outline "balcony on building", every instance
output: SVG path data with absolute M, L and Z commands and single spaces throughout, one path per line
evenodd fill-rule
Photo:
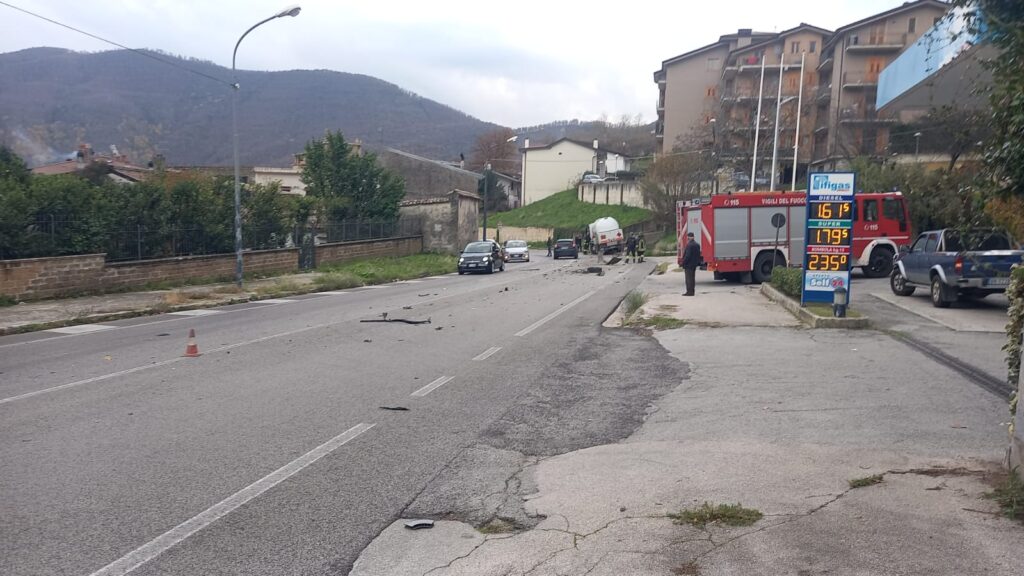
M 832 90 L 832 86 L 833 85 L 829 84 L 825 86 L 820 86 L 817 88 L 815 97 L 817 102 L 820 104 L 826 104 L 830 101 L 831 97 Z
M 878 83 L 878 73 L 872 73 L 868 72 L 858 73 L 844 72 L 842 79 L 842 86 L 844 90 L 851 90 L 876 88 Z
M 839 111 L 839 123 L 848 125 L 855 124 L 892 124 L 896 123 L 896 119 L 883 117 L 879 115 L 875 107 L 871 106 L 854 106 L 841 108 Z
M 816 69 L 819 73 L 823 73 L 832 70 L 834 61 L 834 57 L 830 54 L 822 58 Z
M 865 36 L 853 35 L 847 38 L 845 49 L 848 53 L 874 53 L 897 52 L 901 50 L 906 46 L 908 39 L 912 40 L 914 38 L 908 33 L 899 33 L 869 34 Z

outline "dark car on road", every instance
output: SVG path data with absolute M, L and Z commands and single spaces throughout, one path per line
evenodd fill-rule
M 573 239 L 558 239 L 554 245 L 553 254 L 554 259 L 565 257 L 570 257 L 576 259 L 578 258 L 578 250 Z
M 496 271 L 503 271 L 505 266 L 505 256 L 501 247 L 495 242 L 489 240 L 469 243 L 460 254 L 458 262 L 458 271 L 459 275 L 469 272 L 481 272 L 492 273 Z

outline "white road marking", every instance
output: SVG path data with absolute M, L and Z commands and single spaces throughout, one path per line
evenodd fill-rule
M 411 284 L 420 283 L 423 281 L 421 280 L 404 280 L 397 283 L 404 284 Z
M 524 336 L 528 334 L 559 315 L 593 295 L 597 291 L 590 291 L 585 294 L 525 328 L 516 333 L 515 336 Z
M 314 294 L 321 295 L 343 295 L 350 294 L 350 292 L 348 291 L 325 291 L 321 292 L 314 293 Z
M 82 324 L 50 329 L 46 331 L 50 332 L 74 335 L 108 330 L 118 328 L 117 326 L 104 325 L 100 324 Z
M 411 394 L 413 397 L 421 397 L 425 396 L 434 390 L 453 380 L 454 377 L 450 376 L 442 376 Z
M 117 372 L 93 377 L 49 388 L 26 393 L 11 397 L 0 399 L 0 405 L 52 392 L 101 381 L 182 361 L 192 359 L 183 357 L 176 357 L 170 359 Z M 272 339 L 296 334 L 333 325 L 325 323 L 284 332 L 223 346 L 206 351 L 205 354 L 211 354 L 265 341 Z
M 261 304 L 285 304 L 294 303 L 298 300 L 286 299 L 271 298 L 265 299 L 252 301 L 252 303 Z
M 390 285 L 388 284 L 380 284 L 378 285 L 371 285 L 362 287 L 362 289 L 367 290 L 381 289 L 390 287 Z
M 492 347 L 477 356 L 472 359 L 475 361 L 481 361 L 486 359 L 501 350 L 501 347 Z
M 196 309 L 192 310 L 185 310 L 172 312 L 168 313 L 169 315 L 188 316 L 205 316 L 210 315 L 221 314 L 222 312 L 217 310 L 209 309 Z
M 225 499 L 106 566 L 94 572 L 90 576 L 122 576 L 128 574 L 204 528 L 289 478 L 372 428 L 375 424 L 360 423 L 260 479 Z

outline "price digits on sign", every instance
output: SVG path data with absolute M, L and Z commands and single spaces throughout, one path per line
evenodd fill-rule
M 810 254 L 808 257 L 808 270 L 817 271 L 847 271 L 848 255 L 844 254 Z
M 813 211 L 812 218 L 819 219 L 851 219 L 852 213 L 851 202 L 822 202 L 820 203 L 813 203 Z
M 837 246 L 849 244 L 849 229 L 843 228 L 814 228 L 814 240 L 811 244 L 820 245 L 835 245 Z

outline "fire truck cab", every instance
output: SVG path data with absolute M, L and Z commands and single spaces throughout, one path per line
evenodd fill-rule
M 701 247 L 702 267 L 715 273 L 715 278 L 745 282 L 763 282 L 769 278 L 773 266 L 803 265 L 806 221 L 806 196 L 804 192 L 756 192 L 713 195 L 705 199 L 677 202 L 677 217 L 678 259 L 682 255 L 687 232 L 693 232 Z M 899 244 L 908 244 L 911 237 L 909 218 L 905 200 L 900 192 L 858 193 L 856 197 L 853 244 L 853 267 L 860 267 L 866 277 L 882 277 L 890 274 Z M 772 222 L 775 214 L 785 215 L 785 223 L 777 230 Z

